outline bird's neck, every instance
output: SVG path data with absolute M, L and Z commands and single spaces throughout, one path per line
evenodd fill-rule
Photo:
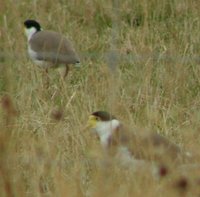
M 37 32 L 39 31 L 34 27 L 32 27 L 28 29 L 25 29 L 25 33 L 27 37 L 28 41 L 30 41 L 31 37 Z
M 106 148 L 108 146 L 110 138 L 111 138 L 114 131 L 120 126 L 120 122 L 118 120 L 114 119 L 113 120 L 102 122 L 97 124 L 96 131 L 100 139 L 100 141 L 102 145 L 102 146 Z

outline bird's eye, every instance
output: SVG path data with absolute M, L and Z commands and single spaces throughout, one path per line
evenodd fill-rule
M 99 117 L 95 116 L 95 120 L 99 121 L 100 120 Z

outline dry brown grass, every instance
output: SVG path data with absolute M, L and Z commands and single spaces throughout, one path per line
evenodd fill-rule
M 101 150 L 97 142 L 85 130 L 85 125 L 88 116 L 91 112 L 104 109 L 113 113 L 131 127 L 136 127 L 153 130 L 164 135 L 185 149 L 197 154 L 199 150 L 200 107 L 199 80 L 200 71 L 199 66 L 200 42 L 199 1 L 159 0 L 145 1 L 127 0 L 114 6 L 111 1 L 100 0 L 90 1 L 75 0 L 71 2 L 46 0 L 40 1 L 22 1 L 0 0 L 0 51 L 0 95 L 1 99 L 0 116 L 0 196 L 4 197 L 19 196 L 95 196 L 139 196 L 200 196 L 199 186 L 200 182 L 199 172 L 184 170 L 184 174 L 178 173 L 170 169 L 169 173 L 164 179 L 158 180 L 153 179 L 149 174 L 141 172 L 133 173 L 120 168 L 116 165 L 110 166 L 99 165 L 95 162 L 101 159 Z M 44 29 L 52 29 L 64 33 L 72 40 L 81 56 L 82 65 L 80 69 L 72 68 L 68 77 L 63 84 L 56 69 L 50 71 L 50 86 L 46 89 L 42 71 L 31 62 L 26 56 L 26 39 L 23 33 L 23 21 L 29 18 L 33 18 L 39 21 Z

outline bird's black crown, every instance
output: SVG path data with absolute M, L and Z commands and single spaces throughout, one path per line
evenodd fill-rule
M 91 114 L 99 118 L 100 118 L 101 121 L 109 121 L 117 118 L 114 117 L 114 116 L 105 111 L 98 111 L 94 112 Z
M 41 30 L 41 26 L 40 25 L 37 21 L 33 20 L 26 20 L 24 23 L 25 27 L 28 28 L 35 27 L 37 31 L 40 31 Z

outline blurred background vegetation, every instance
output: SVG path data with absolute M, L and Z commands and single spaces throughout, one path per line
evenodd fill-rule
M 1 101 L 0 116 L 0 150 L 0 193 L 2 197 L 7 196 L 114 196 L 195 196 L 199 195 L 199 178 L 196 173 L 191 172 L 187 175 L 173 174 L 161 181 L 152 181 L 151 177 L 144 173 L 132 174 L 113 166 L 109 172 L 96 166 L 95 161 L 101 157 L 101 150 L 96 140 L 90 137 L 84 128 L 89 114 L 97 110 L 105 110 L 110 111 L 126 124 L 132 127 L 152 130 L 166 136 L 179 145 L 195 154 L 199 152 L 200 104 L 200 70 L 199 66 L 200 42 L 200 14 L 199 10 L 200 2 L 196 0 L 130 0 L 120 1 L 92 0 L 56 1 L 50 0 L 34 1 L 26 1 L 0 0 L 0 97 Z M 57 68 L 49 71 L 50 85 L 46 88 L 42 70 L 32 63 L 27 54 L 27 41 L 25 36 L 23 22 L 27 19 L 36 19 L 44 29 L 50 29 L 63 33 L 72 41 L 81 59 L 82 66 L 78 68 L 72 68 L 64 84 L 61 79 Z M 184 182 L 186 186 L 178 184 Z

